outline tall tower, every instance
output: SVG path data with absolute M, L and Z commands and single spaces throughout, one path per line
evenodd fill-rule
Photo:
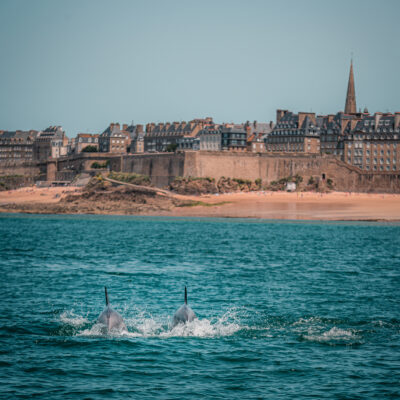
M 347 92 L 345 107 L 344 113 L 349 114 L 356 113 L 356 103 L 355 90 L 354 83 L 353 64 L 351 59 L 351 62 L 349 78 Z

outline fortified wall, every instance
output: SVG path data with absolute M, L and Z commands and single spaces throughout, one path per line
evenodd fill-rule
M 312 177 L 317 181 L 322 182 L 332 181 L 334 189 L 340 191 L 380 192 L 400 193 L 400 172 L 366 172 L 343 162 L 332 155 L 316 155 L 249 153 L 194 151 L 169 153 L 122 155 L 103 153 L 89 153 L 66 157 L 56 160 L 50 160 L 45 164 L 38 167 L 47 169 L 47 181 L 64 181 L 72 180 L 78 173 L 85 172 L 96 173 L 101 171 L 91 168 L 94 162 L 102 163 L 109 162 L 109 170 L 141 174 L 149 176 L 156 187 L 165 187 L 178 176 L 185 177 L 209 177 L 217 180 L 222 177 L 239 178 L 253 180 L 260 179 L 266 184 L 291 176 L 300 175 L 305 183 Z
M 169 153 L 128 155 L 111 160 L 111 169 L 117 171 L 138 173 L 150 176 L 154 185 L 161 187 L 168 185 L 176 176 L 208 177 L 218 179 L 222 177 L 240 178 L 253 180 L 260 179 L 266 184 L 289 176 L 301 175 L 305 183 L 312 177 L 318 180 L 332 180 L 335 190 L 344 191 L 385 192 L 400 193 L 400 172 L 368 173 L 345 163 L 331 155 L 297 155 L 254 153 L 237 153 L 223 152 L 190 151 L 176 154 Z

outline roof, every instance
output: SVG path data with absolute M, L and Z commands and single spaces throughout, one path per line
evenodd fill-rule
M 0 134 L 0 139 L 18 139 L 27 140 L 29 136 L 32 139 L 36 137 L 38 133 L 37 131 L 5 131 Z
M 82 133 L 81 133 L 79 133 L 78 132 L 77 137 L 88 138 L 99 137 L 99 134 Z

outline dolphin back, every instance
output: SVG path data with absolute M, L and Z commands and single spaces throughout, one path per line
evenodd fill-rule
M 174 315 L 173 320 L 173 327 L 181 323 L 192 322 L 196 317 L 195 313 L 193 311 L 187 304 L 183 304 L 176 312 Z
M 106 327 L 108 331 L 113 330 L 113 329 L 121 331 L 123 330 L 127 330 L 126 326 L 121 316 L 118 312 L 114 310 L 108 305 L 105 309 L 100 315 L 98 319 L 98 322 L 102 324 Z

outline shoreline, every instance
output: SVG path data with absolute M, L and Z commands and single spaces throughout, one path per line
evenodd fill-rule
M 173 205 L 169 202 L 166 206 L 163 199 L 159 197 L 159 204 L 145 205 L 125 201 L 117 202 L 106 202 L 107 207 L 100 208 L 103 202 L 76 202 L 73 208 L 63 208 L 63 199 L 69 195 L 78 195 L 82 192 L 82 188 L 72 187 L 57 187 L 53 188 L 25 188 L 8 191 L 0 192 L 0 213 L 52 214 L 77 215 L 120 215 L 174 217 L 247 218 L 269 220 L 349 221 L 382 222 L 400 222 L 400 194 L 380 194 L 335 192 L 327 193 L 305 192 L 241 192 L 195 196 L 191 195 L 175 195 L 174 200 L 186 202 L 193 202 L 198 204 Z

